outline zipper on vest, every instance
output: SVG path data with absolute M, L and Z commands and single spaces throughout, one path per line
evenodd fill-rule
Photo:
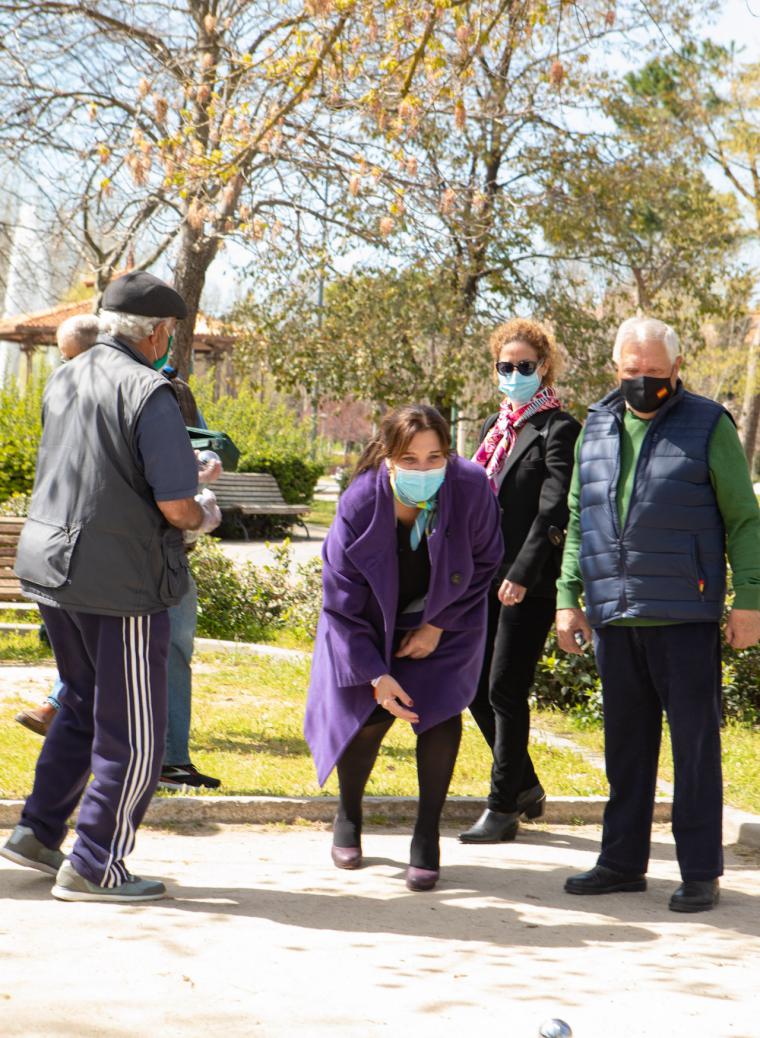
M 657 433 L 653 433 L 651 426 L 646 431 L 637 460 L 631 491 L 631 496 L 629 502 L 624 524 L 621 533 L 621 538 L 628 526 L 633 509 L 636 492 L 637 484 L 642 466 L 645 465 L 651 452 L 650 449 L 652 444 L 656 443 Z M 622 460 L 622 442 L 621 447 L 620 457 Z M 618 468 L 618 478 L 619 480 L 620 462 Z M 651 445 L 647 442 L 651 439 L 652 441 Z
M 626 552 L 624 542 L 624 535 L 629 523 L 634 504 L 637 484 L 642 467 L 647 461 L 649 454 L 649 446 L 648 442 L 651 436 L 653 444 L 656 440 L 657 433 L 652 431 L 652 424 L 647 428 L 636 463 L 629 502 L 624 521 L 621 528 L 620 524 L 617 497 L 619 490 L 619 483 L 622 464 L 622 437 L 624 429 L 623 419 L 615 415 L 619 428 L 620 440 L 617 465 L 614 482 L 615 492 L 615 506 L 613 510 L 613 520 L 617 526 L 620 548 L 620 560 L 622 575 L 622 586 L 621 603 L 623 616 L 627 615 L 628 606 L 626 589 L 627 585 L 627 575 Z

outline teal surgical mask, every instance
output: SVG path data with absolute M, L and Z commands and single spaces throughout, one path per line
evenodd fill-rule
M 515 369 L 510 375 L 498 375 L 498 387 L 500 392 L 514 402 L 522 405 L 530 401 L 541 386 L 541 377 L 538 372 L 528 375 L 522 375 Z
M 411 507 L 418 507 L 423 503 L 429 501 L 436 496 L 444 480 L 446 472 L 446 464 L 439 468 L 426 470 L 413 470 L 400 467 L 396 465 L 392 469 L 394 491 L 401 502 Z
M 167 364 L 173 341 L 173 334 L 170 334 L 168 338 L 166 352 L 160 357 L 155 359 L 150 365 L 156 370 L 159 371 Z

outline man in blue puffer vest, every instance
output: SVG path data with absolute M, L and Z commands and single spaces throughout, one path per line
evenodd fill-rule
M 606 766 L 610 789 L 598 862 L 590 871 L 568 878 L 564 889 L 576 895 L 645 890 L 663 711 L 669 719 L 675 774 L 672 822 L 682 882 L 669 901 L 671 910 L 685 912 L 705 911 L 717 904 L 722 871 L 721 686 L 720 626 L 726 589 L 726 552 L 732 569 L 735 598 L 725 631 L 728 643 L 739 650 L 760 641 L 760 514 L 743 450 L 732 419 L 717 402 L 687 392 L 678 376 L 682 360 L 675 331 L 658 320 L 634 317 L 621 324 L 612 354 L 618 366 L 619 388 L 591 407 L 576 449 L 576 464 L 569 498 L 570 520 L 558 589 L 557 631 L 560 648 L 577 654 L 592 637 L 603 690 Z M 579 607 L 585 592 L 585 612 Z

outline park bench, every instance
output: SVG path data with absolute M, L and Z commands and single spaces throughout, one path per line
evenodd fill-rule
M 249 539 L 249 531 L 245 522 L 245 518 L 268 517 L 276 519 L 281 518 L 289 525 L 295 523 L 303 527 L 308 539 L 309 531 L 302 517 L 311 509 L 305 505 L 292 505 L 285 502 L 276 479 L 269 473 L 243 473 L 235 472 L 222 474 L 210 487 L 216 496 L 217 502 L 225 518 L 229 517 L 237 529 L 241 530 L 245 539 Z
M 0 602 L 18 602 L 21 598 L 21 592 L 20 583 L 13 571 L 20 534 L 25 520 L 20 517 L 8 517 L 0 516 Z

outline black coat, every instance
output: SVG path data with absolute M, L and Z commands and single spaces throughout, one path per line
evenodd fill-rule
M 574 462 L 574 447 L 582 426 L 569 414 L 559 409 L 537 413 L 520 430 L 516 444 L 505 464 L 506 473 L 499 492 L 505 553 L 498 580 L 508 579 L 527 588 L 531 596 L 555 598 L 556 582 L 560 573 L 564 535 L 569 517 L 567 502 Z M 493 414 L 484 424 L 481 433 L 481 441 L 498 417 Z

